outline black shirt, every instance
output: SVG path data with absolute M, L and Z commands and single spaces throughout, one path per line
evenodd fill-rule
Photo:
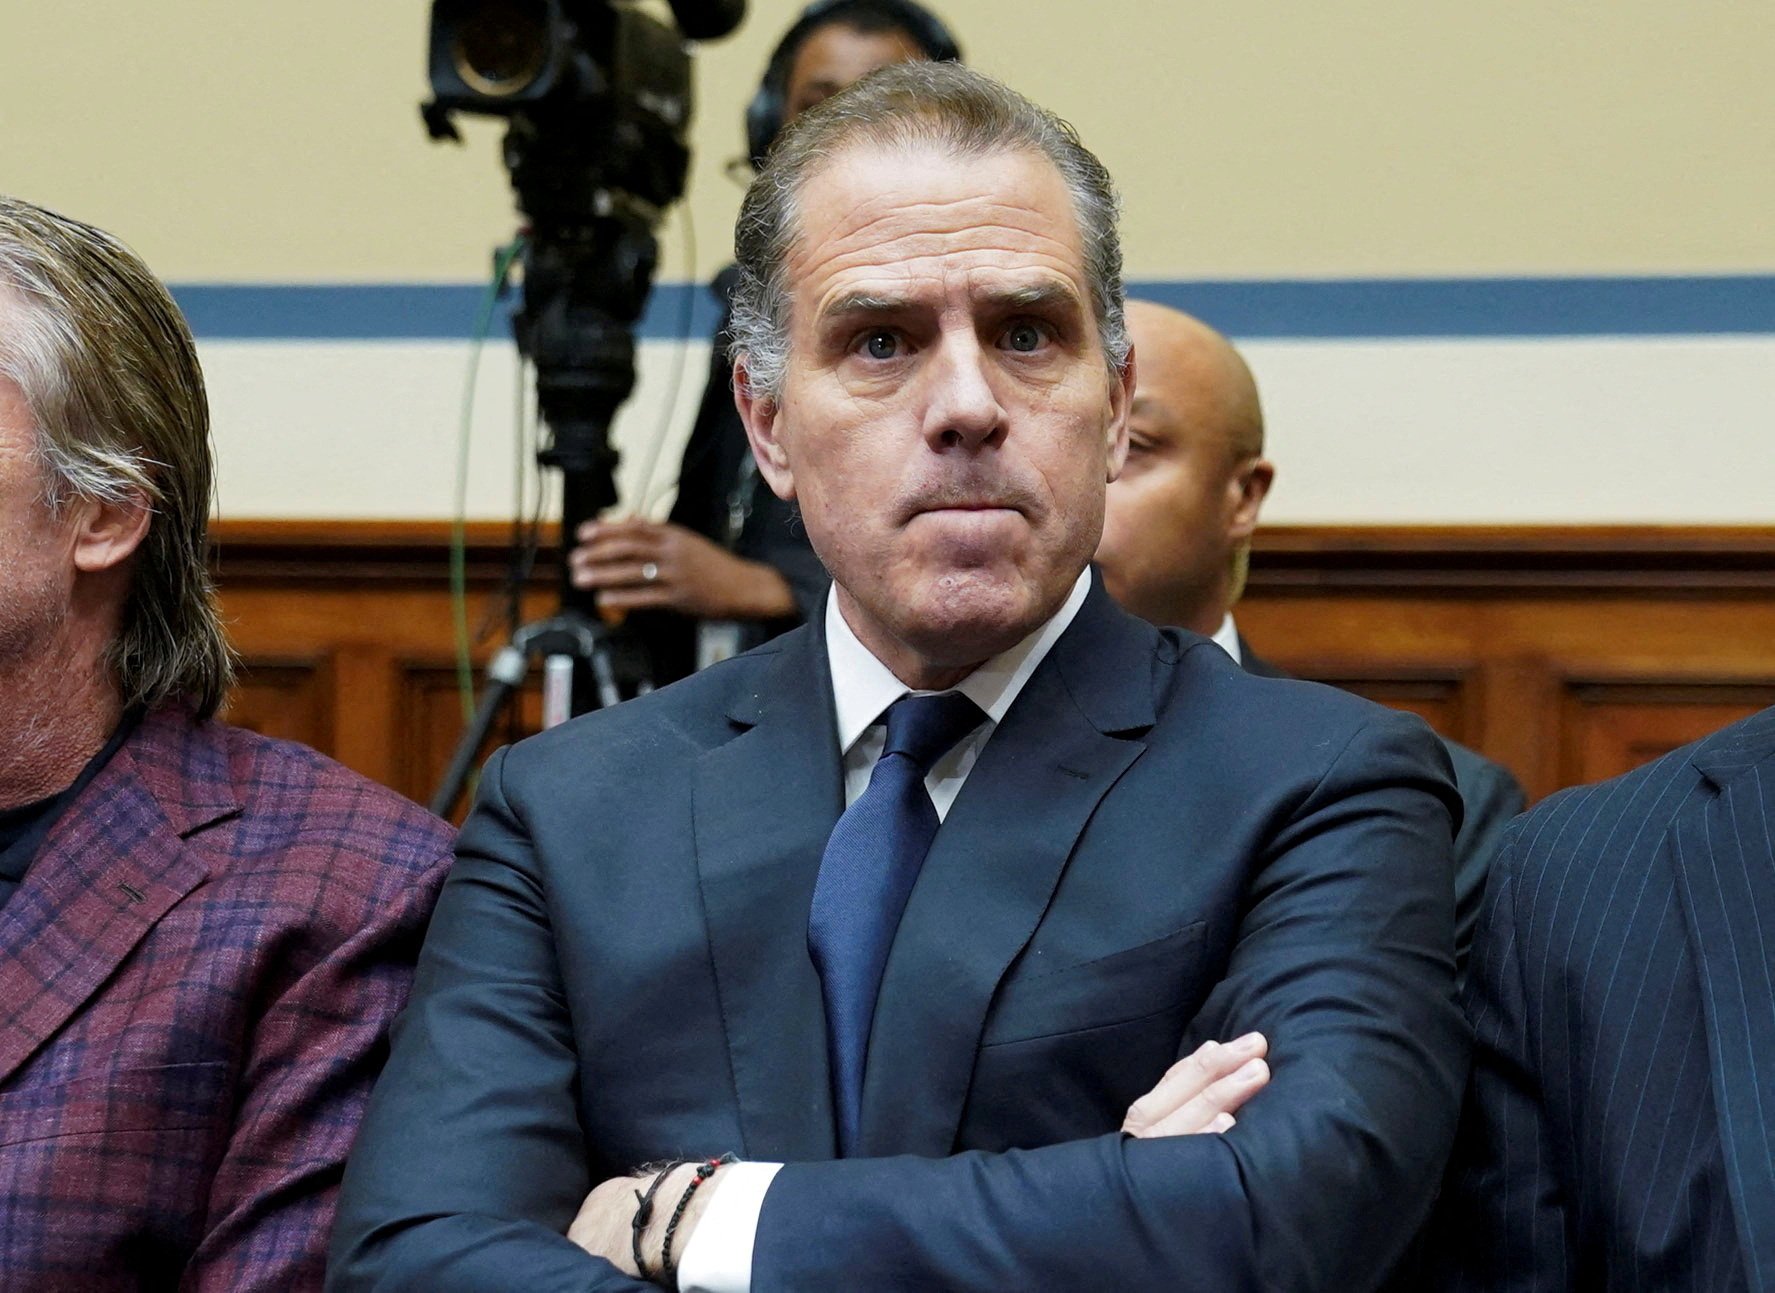
M 142 716 L 140 709 L 127 712 L 106 744 L 85 766 L 71 785 L 56 794 L 16 808 L 0 811 L 0 907 L 4 907 L 23 881 L 29 865 L 59 817 L 97 775 L 138 725 Z

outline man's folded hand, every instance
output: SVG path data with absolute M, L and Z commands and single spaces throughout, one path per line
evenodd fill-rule
M 1125 1133 L 1140 1138 L 1223 1132 L 1235 1125 L 1235 1112 L 1269 1081 L 1266 1038 L 1254 1031 L 1225 1044 L 1210 1040 L 1171 1067 L 1151 1090 L 1128 1109 L 1122 1128 Z

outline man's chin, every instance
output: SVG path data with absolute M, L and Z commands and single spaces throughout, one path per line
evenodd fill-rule
M 1056 611 L 1066 595 L 1063 588 L 1056 599 L 1045 597 L 1024 580 L 977 570 L 958 570 L 938 575 L 902 609 L 907 641 L 933 662 L 955 667 L 979 663 L 1017 644 Z

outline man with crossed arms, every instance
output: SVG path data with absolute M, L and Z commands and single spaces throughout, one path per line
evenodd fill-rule
M 518 744 L 490 761 L 348 1176 L 329 1277 L 336 1290 L 837 1289 L 1364 1289 L 1382 1281 L 1426 1209 L 1454 1129 L 1467 1041 L 1453 998 L 1451 841 L 1459 809 L 1442 750 L 1421 722 L 1327 688 L 1247 675 L 1204 637 L 1153 627 L 1116 608 L 1088 566 L 1125 445 L 1135 363 L 1125 340 L 1113 187 L 1101 165 L 1054 116 L 959 65 L 909 64 L 876 73 L 793 122 L 748 193 L 738 225 L 736 397 L 766 483 L 797 504 L 835 587 L 819 620 L 681 683 Z M 702 1162 L 637 1173 L 661 1158 Z

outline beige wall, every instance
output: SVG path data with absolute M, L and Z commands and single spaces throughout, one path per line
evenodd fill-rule
M 1074 120 L 1123 185 L 1129 273 L 1136 278 L 1775 272 L 1775 0 L 1483 0 L 1288 0 L 941 1 L 973 60 Z M 429 144 L 420 125 L 428 0 L 152 0 L 12 0 L 0 21 L 0 187 L 114 229 L 174 283 L 414 282 L 478 280 L 516 224 L 492 122 L 469 122 L 466 148 Z M 1775 466 L 1775 319 L 1764 337 L 1416 339 L 1250 343 L 1283 476 L 1267 514 L 1277 522 L 1767 521 Z M 205 340 L 225 516 L 447 516 L 453 511 L 456 411 L 468 347 L 460 342 Z M 693 200 L 698 278 L 725 262 L 739 189 L 723 169 L 741 150 L 740 113 L 771 45 L 800 8 L 789 0 L 760 0 L 743 32 L 700 52 Z M 634 485 L 656 444 L 667 480 L 701 388 L 705 349 L 653 340 L 641 349 L 639 388 L 616 425 L 630 506 L 664 505 Z M 495 343 L 483 378 L 467 491 L 471 515 L 510 515 L 512 491 L 511 347 Z M 687 277 L 682 214 L 664 232 L 666 279 Z
M 1775 5 L 1766 0 L 1548 0 L 1177 3 L 1172 0 L 946 0 L 942 5 L 975 62 L 1073 119 L 1124 185 L 1130 272 L 1137 277 L 1764 270 L 1775 268 L 1775 138 Z M 476 278 L 514 221 L 491 125 L 479 124 L 462 150 L 427 143 L 414 108 L 424 89 L 425 0 L 311 0 L 299 5 L 193 0 L 14 0 L 0 25 L 0 187 L 96 220 L 132 240 L 162 275 L 178 281 L 458 280 Z M 743 32 L 699 54 L 694 210 L 701 274 L 723 261 L 738 191 L 721 166 L 740 151 L 739 113 L 770 45 L 800 6 L 784 0 L 759 0 Z M 682 278 L 685 266 L 673 231 L 665 273 Z

